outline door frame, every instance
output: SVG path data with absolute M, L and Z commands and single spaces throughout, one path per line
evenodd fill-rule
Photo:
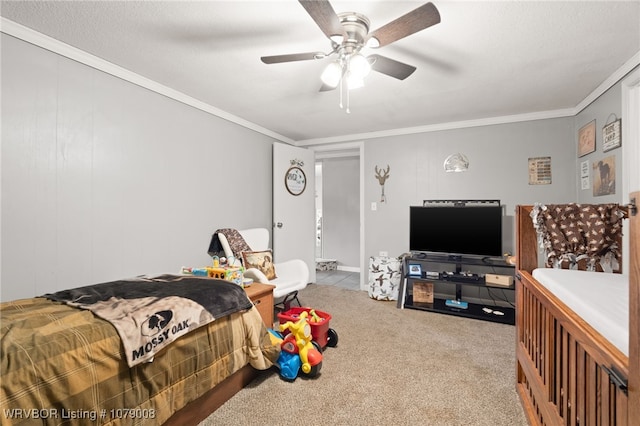
M 325 144 L 307 147 L 316 153 L 315 157 L 316 161 L 328 158 L 340 158 L 357 156 L 359 160 L 359 215 L 360 219 L 359 234 L 359 258 L 360 280 L 360 290 L 366 291 L 366 275 L 367 271 L 364 256 L 365 239 L 364 190 L 364 141 L 330 144 Z
M 634 161 L 640 156 L 640 100 L 640 69 L 636 69 L 623 79 L 621 84 L 622 98 L 621 112 L 622 116 L 622 133 L 624 140 L 622 144 L 623 166 L 622 199 L 624 204 L 630 203 L 629 196 L 631 192 L 640 190 L 640 173 Z M 626 413 L 629 419 L 640 417 L 640 380 L 637 375 L 640 371 L 640 363 L 638 350 L 640 343 L 638 343 L 637 330 L 638 325 L 637 320 L 630 319 L 629 350 L 629 374 L 628 413 Z M 630 271 L 630 236 L 626 231 L 623 235 L 623 273 L 631 274 L 630 279 L 633 279 L 633 271 Z M 635 313 L 634 308 L 638 303 L 638 297 L 637 290 L 630 289 L 629 314 Z
M 640 190 L 640 173 L 633 159 L 637 159 L 640 155 L 640 123 L 638 119 L 640 112 L 640 69 L 637 69 L 622 80 L 621 89 L 621 93 L 622 133 L 624 140 L 622 144 L 623 168 L 622 183 L 622 203 L 627 205 L 630 201 L 629 196 L 631 192 Z M 623 273 L 628 274 L 630 262 L 629 255 L 629 235 L 625 232 L 623 235 L 623 247 L 627 248 L 623 252 Z

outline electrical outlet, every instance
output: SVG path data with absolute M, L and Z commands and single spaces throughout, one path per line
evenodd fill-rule
M 380 251 L 379 254 L 380 257 L 388 257 L 388 252 L 386 251 Z

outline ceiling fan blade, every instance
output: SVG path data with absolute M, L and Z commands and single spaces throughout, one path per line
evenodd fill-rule
M 390 76 L 400 80 L 403 80 L 410 76 L 416 69 L 416 67 L 376 54 L 375 54 L 367 57 L 367 58 L 371 64 L 372 69 L 376 71 Z
M 387 24 L 371 33 L 369 38 L 377 38 L 379 45 L 374 47 L 380 47 L 384 46 L 415 33 L 434 25 L 440 23 L 440 15 L 436 7 L 430 2 L 429 2 Z
M 272 64 L 277 63 L 299 61 L 319 59 L 326 57 L 326 54 L 322 52 L 305 52 L 307 53 L 287 54 L 283 55 L 265 56 L 261 57 L 261 61 L 266 64 Z
M 323 83 L 319 90 L 319 92 L 323 92 L 330 91 L 337 89 L 338 86 L 333 87 Z
M 327 37 L 331 39 L 332 36 L 340 36 L 344 37 L 344 30 L 341 24 L 338 16 L 331 5 L 328 0 L 299 0 L 300 3 Z

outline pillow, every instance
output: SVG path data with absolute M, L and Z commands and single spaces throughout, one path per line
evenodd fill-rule
M 245 269 L 255 268 L 264 273 L 268 280 L 271 280 L 277 278 L 273 261 L 272 249 L 261 251 L 246 251 L 242 252 L 243 262 Z

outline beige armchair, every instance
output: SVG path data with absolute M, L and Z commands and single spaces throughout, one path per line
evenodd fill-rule
M 305 289 L 309 281 L 309 270 L 307 264 L 303 261 L 299 259 L 290 260 L 273 264 L 277 278 L 269 280 L 265 274 L 259 269 L 255 268 L 246 268 L 244 276 L 250 278 L 257 282 L 270 284 L 275 286 L 274 291 L 274 297 L 277 306 L 281 306 L 284 310 L 288 310 L 292 302 L 296 301 L 298 305 L 301 305 L 297 296 L 299 290 Z M 265 228 L 254 228 L 238 231 L 252 251 L 260 251 L 269 250 L 269 231 Z M 234 254 L 225 235 L 219 232 L 218 238 L 227 258 L 235 258 Z M 279 301 L 282 297 L 283 301 Z

